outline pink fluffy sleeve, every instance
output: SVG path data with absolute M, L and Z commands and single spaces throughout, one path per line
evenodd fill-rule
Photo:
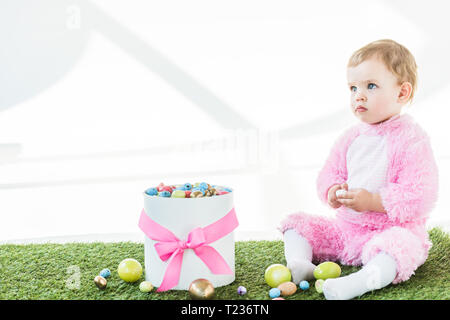
M 438 171 L 428 137 L 424 134 L 411 141 L 400 137 L 393 138 L 398 147 L 393 157 L 390 182 L 380 190 L 380 194 L 382 201 L 384 207 L 390 220 L 401 223 L 427 217 L 437 199 L 438 189 Z
M 328 198 L 328 192 L 329 188 L 336 184 L 341 184 L 347 181 L 346 153 L 350 144 L 358 134 L 357 127 L 353 127 L 344 132 L 337 140 L 334 144 L 328 157 L 322 169 L 321 169 L 317 178 L 317 190 L 320 200 L 327 204 Z

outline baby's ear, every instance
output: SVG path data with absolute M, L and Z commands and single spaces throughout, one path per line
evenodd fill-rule
M 406 103 L 409 99 L 411 95 L 412 91 L 412 87 L 411 83 L 407 82 L 403 82 L 400 86 L 400 88 L 398 96 L 398 101 L 396 102 L 402 103 Z

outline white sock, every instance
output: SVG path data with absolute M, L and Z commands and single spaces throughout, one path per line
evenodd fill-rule
M 292 280 L 295 284 L 299 284 L 303 280 L 310 280 L 314 279 L 313 272 L 316 266 L 311 262 L 312 258 L 312 249 L 308 241 L 303 237 L 299 235 L 296 231 L 292 229 L 288 229 L 283 235 L 284 239 L 284 251 L 288 269 L 291 270 Z
M 385 287 L 391 283 L 395 279 L 397 272 L 397 267 L 395 259 L 383 252 L 381 252 L 373 258 L 359 271 L 344 277 L 329 279 L 326 280 L 323 285 L 323 292 L 327 300 L 348 300 L 362 295 L 367 292 Z

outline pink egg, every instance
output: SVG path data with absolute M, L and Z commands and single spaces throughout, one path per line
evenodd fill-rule
M 169 191 L 171 194 L 173 191 L 172 187 L 168 186 L 163 186 L 165 187 L 162 187 L 161 191 Z
M 163 191 L 162 188 L 164 187 L 164 183 L 161 182 L 156 188 L 157 188 L 158 192 Z

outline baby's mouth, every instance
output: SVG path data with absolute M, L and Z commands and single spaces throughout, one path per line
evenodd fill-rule
M 355 112 L 364 112 L 368 110 L 368 109 L 362 106 L 363 105 L 359 105 L 355 108 Z

